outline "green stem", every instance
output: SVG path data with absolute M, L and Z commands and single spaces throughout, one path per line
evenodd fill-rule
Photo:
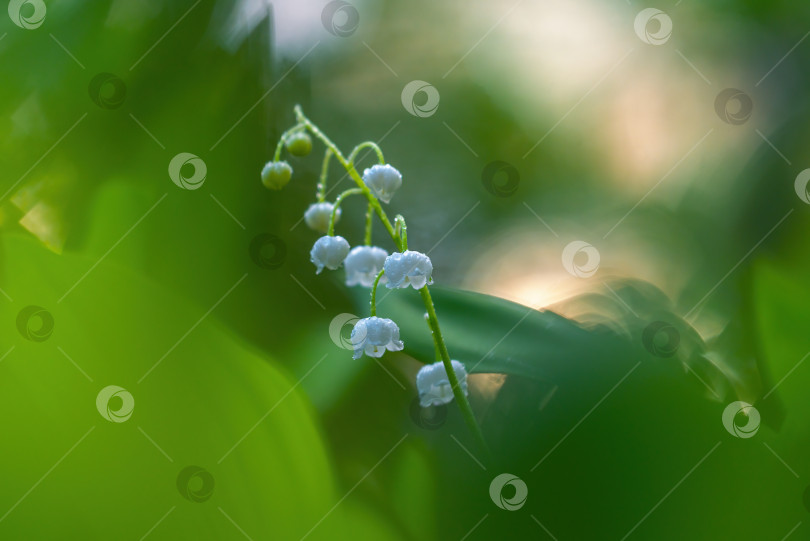
M 279 140 L 274 153 L 273 161 L 276 162 L 280 161 L 281 156 L 281 152 L 283 148 L 284 144 L 284 143 L 283 135 Z
M 438 342 L 439 341 L 433 340 L 435 357 L 435 362 L 442 362 L 442 358 Z M 428 316 L 427 312 L 424 316 L 426 323 L 430 326 L 429 314 Z M 432 334 L 432 329 L 431 332 Z
M 385 163 L 384 157 L 381 149 L 376 143 L 369 141 L 359 144 L 353 149 L 348 158 L 348 163 L 354 165 L 354 161 L 359 151 L 363 149 L 368 147 L 373 148 L 376 153 L 378 158 L 379 164 L 384 165 Z
M 408 249 L 407 232 L 407 226 L 404 217 L 401 215 L 397 215 L 395 218 L 395 230 L 399 238 L 400 242 L 400 248 L 402 252 L 406 251 Z
M 455 399 L 458 404 L 467 425 L 480 448 L 485 455 L 488 462 L 492 463 L 490 452 L 485 440 L 472 411 L 469 401 L 461 389 L 450 359 L 447 348 L 442 336 L 432 299 L 427 285 L 419 290 L 427 311 L 427 320 L 435 345 L 438 350 L 445 368 Z
M 329 236 L 333 236 L 337 213 L 339 207 L 345 198 L 351 195 L 356 194 L 363 193 L 360 189 L 356 188 L 352 188 L 347 190 L 343 192 L 336 198 L 330 218 L 329 226 L 327 234 Z
M 367 246 L 371 246 L 372 242 L 372 226 L 374 211 L 373 207 L 370 203 L 367 208 L 366 217 L 364 244 Z
M 370 191 L 353 165 L 349 163 L 334 143 L 315 125 L 304 115 L 300 105 L 295 105 L 295 111 L 296 117 L 300 125 L 304 126 L 317 138 L 322 141 L 327 148 L 331 149 L 335 156 L 366 197 L 378 216 L 391 237 L 397 242 L 397 236 L 391 223 L 376 197 Z
M 317 188 L 317 192 L 316 194 L 318 202 L 324 202 L 326 198 L 326 192 L 328 168 L 330 160 L 334 153 L 328 147 L 325 153 L 320 176 Z
M 384 268 L 378 274 L 374 282 L 371 293 L 370 306 L 370 313 L 371 317 L 376 316 L 376 293 L 379 282 L 384 273 Z

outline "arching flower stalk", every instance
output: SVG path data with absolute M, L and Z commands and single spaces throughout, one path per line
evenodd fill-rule
M 407 227 L 404 217 L 398 214 L 392 224 L 380 202 L 388 204 L 402 184 L 402 176 L 398 170 L 386 162 L 382 151 L 376 143 L 369 141 L 361 143 L 346 158 L 330 139 L 304 115 L 300 105 L 294 108 L 297 124 L 281 135 L 272 161 L 266 164 L 262 173 L 263 182 L 271 189 L 280 189 L 288 182 L 292 172 L 290 165 L 280 158 L 283 149 L 296 156 L 308 155 L 312 147 L 310 135 L 324 144 L 326 148 L 316 192 L 316 201 L 305 212 L 305 221 L 312 229 L 326 234 L 318 239 L 311 251 L 311 258 L 318 274 L 325 268 L 333 270 L 345 265 L 347 285 L 370 287 L 370 317 L 360 320 L 355 326 L 351 336 L 355 359 L 362 356 L 381 357 L 385 351 L 401 351 L 404 345 L 399 336 L 399 328 L 393 320 L 377 317 L 376 292 L 379 284 L 383 283 L 390 289 L 406 289 L 411 287 L 419 292 L 426 309 L 425 314 L 439 362 L 424 366 L 416 380 L 421 404 L 443 404 L 455 399 L 468 426 L 485 456 L 489 458 L 489 452 L 467 398 L 467 374 L 463 364 L 450 358 L 440 327 L 428 286 L 432 283 L 432 263 L 428 255 L 408 249 Z M 368 204 L 365 220 L 364 245 L 352 248 L 345 238 L 335 235 L 335 225 L 341 215 L 340 204 L 351 195 L 363 195 Z M 336 159 L 357 186 L 338 195 L 333 204 L 326 201 L 328 168 L 332 158 Z M 396 251 L 390 254 L 383 248 L 372 246 L 372 225 L 375 214 L 393 241 Z M 367 147 L 376 153 L 378 162 L 360 175 L 354 164 L 359 152 Z

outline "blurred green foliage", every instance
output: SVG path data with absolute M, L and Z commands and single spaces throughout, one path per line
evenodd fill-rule
M 426 2 L 359 2 L 361 29 L 349 38 L 332 37 L 320 24 L 321 4 L 281 1 L 237 24 L 252 29 L 224 47 L 235 1 L 48 1 L 44 26 L 29 32 L 3 18 L 0 31 L 0 72 L 2 270 L 0 365 L 5 446 L 0 538 L 102 538 L 145 535 L 157 539 L 241 538 L 299 539 L 314 526 L 310 539 L 415 539 L 463 538 L 541 537 L 544 527 L 561 539 L 622 538 L 642 517 L 633 539 L 779 539 L 806 516 L 801 501 L 808 473 L 807 363 L 805 235 L 810 213 L 791 188 L 808 146 L 807 42 L 810 6 L 788 2 L 684 2 L 669 9 L 677 31 L 668 47 L 642 49 L 632 34 L 632 18 L 641 7 L 586 1 L 571 3 L 597 15 L 609 9 L 608 27 L 638 51 L 598 92 L 588 90 L 611 66 L 600 66 L 578 87 L 567 86 L 576 74 L 534 63 L 535 42 L 523 43 L 521 21 L 540 28 L 545 19 L 527 4 L 492 28 L 512 4 L 455 5 Z M 391 206 L 408 217 L 411 247 L 432 253 L 437 283 L 456 287 L 474 282 L 469 269 L 493 248 L 514 245 L 526 231 L 555 257 L 572 234 L 600 240 L 605 270 L 657 286 L 671 297 L 654 302 L 637 322 L 612 313 L 614 325 L 593 330 L 549 313 L 535 313 L 503 344 L 498 341 L 522 316 L 521 306 L 447 289 L 437 295 L 439 318 L 447 328 L 452 355 L 505 375 L 494 393 L 472 395 L 498 463 L 482 470 L 455 407 L 433 430 L 415 421 L 413 375 L 433 355 L 413 292 L 396 292 L 380 306 L 401 320 L 408 356 L 385 356 L 381 366 L 336 347 L 326 332 L 334 315 L 365 308 L 337 273 L 314 276 L 307 252 L 317 236 L 298 221 L 314 194 L 319 158 L 289 158 L 296 175 L 283 193 L 268 192 L 258 174 L 291 119 L 295 102 L 345 150 L 364 140 L 382 138 L 386 158 L 403 172 L 405 183 Z M 761 409 L 764 423 L 755 439 L 734 439 L 720 423 L 722 404 L 684 366 L 708 353 L 733 381 L 725 383 Z M 634 187 L 614 160 L 616 134 L 635 133 L 620 150 L 646 159 L 648 133 L 634 124 L 650 104 L 664 113 L 653 131 L 664 134 L 666 158 Z M 642 346 L 640 329 L 663 314 L 678 320 L 685 358 L 653 358 Z M 716 118 L 712 104 L 719 89 L 736 86 L 753 95 L 756 110 L 749 124 L 731 127 Z M 488 498 L 489 482 L 503 470 L 519 475 L 529 486 L 529 502 L 517 513 L 497 509 Z M 436 116 L 416 119 L 401 108 L 400 91 L 410 79 L 430 80 L 442 94 Z M 132 419 L 116 425 L 92 409 L 97 392 L 109 383 L 126 387 L 136 400 Z M 179 190 L 166 174 L 170 159 L 181 151 L 195 153 L 208 165 L 205 185 L 197 191 Z M 210 500 L 198 504 L 182 498 L 174 484 L 186 465 L 205 467 L 217 482 Z M 41 305 L 54 316 L 54 332 L 45 342 L 30 342 L 17 332 L 16 315 L 28 305 Z M 514 197 L 495 197 L 482 183 L 482 169 L 495 159 L 514 165 L 521 177 Z M 90 95 L 90 83 L 100 73 L 114 74 L 127 88 L 121 106 L 102 109 Z M 552 56 L 577 50 L 566 39 L 578 36 L 587 46 L 568 69 L 613 46 L 570 26 L 550 52 Z M 287 252 L 279 268 L 257 266 L 250 241 L 265 233 L 280 238 Z M 712 138 L 650 197 L 644 195 L 709 127 Z M 362 204 L 349 200 L 339 232 L 351 240 L 362 237 Z M 614 99 L 652 79 L 654 92 L 616 116 Z M 697 90 L 679 86 L 687 76 L 705 84 L 674 52 L 676 48 L 713 82 Z M 632 213 L 608 242 L 605 232 L 632 207 Z M 298 41 L 289 38 L 295 10 L 303 20 Z M 525 152 L 562 118 L 560 126 L 527 157 Z M 251 433 L 220 465 L 217 460 L 253 426 Z M 716 372 L 688 364 L 713 385 Z M 553 237 L 531 213 L 535 212 L 555 229 Z M 158 367 L 139 384 L 138 379 L 168 351 Z M 498 49 L 513 34 L 517 47 Z M 390 248 L 378 227 L 374 241 Z

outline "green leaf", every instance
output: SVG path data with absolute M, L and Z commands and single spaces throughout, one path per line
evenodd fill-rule
M 734 438 L 722 425 L 724 407 L 736 398 L 725 393 L 724 377 L 704 356 L 706 348 L 694 331 L 674 315 L 660 297 L 642 286 L 634 288 L 613 288 L 628 306 L 605 295 L 593 294 L 568 301 L 585 324 L 485 295 L 432 286 L 431 292 L 451 356 L 465 363 L 472 372 L 492 372 L 508 375 L 501 378 L 482 377 L 470 386 L 470 398 L 499 468 L 520 477 L 529 486 L 529 498 L 520 513 L 534 516 L 556 535 L 582 539 L 609 537 L 619 539 L 631 532 L 640 539 L 668 538 L 672 531 L 687 532 L 693 537 L 760 538 L 773 530 L 772 522 L 727 521 L 737 510 L 775 517 L 780 524 L 795 524 L 801 515 L 799 495 L 804 488 L 762 443 L 767 443 L 800 472 L 802 447 L 778 438 L 764 417 L 759 433 L 752 439 Z M 480 495 L 487 492 L 492 471 L 477 471 L 456 443 L 449 439 L 442 471 L 451 479 L 459 506 L 469 511 L 468 524 L 489 512 L 490 516 L 475 533 L 493 539 L 506 530 L 537 536 L 535 522 L 514 520 L 518 514 L 496 513 Z M 396 320 L 408 353 L 424 363 L 435 359 L 420 297 L 412 291 L 398 290 L 382 296 L 377 314 Z M 681 335 L 677 351 L 670 356 L 655 355 L 644 347 L 642 336 L 650 321 L 669 321 Z M 456 488 L 461 477 L 469 477 L 472 488 Z M 490 380 L 498 380 L 493 392 L 480 392 Z M 755 495 L 766 492 L 774 496 L 763 501 Z M 798 296 L 799 288 L 784 294 Z M 666 505 L 655 505 L 665 495 Z M 451 534 L 464 535 L 460 527 Z M 802 390 L 799 377 L 795 389 Z
M 589 328 L 550 311 L 541 311 L 495 297 L 477 293 L 432 286 L 431 291 L 443 335 L 452 358 L 464 363 L 470 373 L 497 373 L 519 376 L 554 385 L 576 385 L 581 387 L 613 380 L 626 372 L 634 360 L 655 358 L 641 347 L 642 322 L 625 325 L 625 335 L 621 335 L 607 325 L 595 325 Z M 406 353 L 425 363 L 435 362 L 434 345 L 424 316 L 425 309 L 419 296 L 408 290 L 396 290 L 379 296 L 384 300 L 378 303 L 378 313 L 384 317 L 392 317 L 399 326 Z M 667 363 L 660 366 L 676 374 L 677 363 Z M 690 353 L 698 348 L 686 348 Z
M 236 539 L 241 529 L 252 538 L 298 539 L 318 524 L 310 538 L 346 538 L 362 523 L 374 523 L 375 538 L 396 539 L 378 517 L 370 517 L 360 501 L 333 508 L 346 491 L 337 487 L 311 406 L 292 380 L 270 360 L 249 349 L 216 322 L 216 312 L 206 313 L 240 278 L 211 279 L 207 306 L 192 306 L 128 270 L 105 261 L 73 255 L 56 256 L 32 238 L 2 237 L 4 299 L 0 299 L 0 369 L 3 446 L 0 538 L 54 539 L 59 538 L 102 539 L 145 536 L 157 539 Z M 130 417 L 114 423 L 106 407 L 97 405 L 98 393 L 111 384 L 125 389 L 135 403 Z M 113 413 L 123 407 L 125 393 L 107 401 Z M 191 465 L 207 472 L 194 476 L 180 474 Z M 213 490 L 203 479 L 213 480 Z
M 764 405 L 773 400 L 777 394 L 784 400 L 786 411 L 785 424 L 781 431 L 781 436 L 792 443 L 801 441 L 792 451 L 796 453 L 797 462 L 803 460 L 803 453 L 810 441 L 810 415 L 806 407 L 807 389 L 810 384 L 810 371 L 807 366 L 810 362 L 810 340 L 806 332 L 806 302 L 810 297 L 810 288 L 807 284 L 805 266 L 777 264 L 766 260 L 759 260 L 754 267 L 754 296 L 758 326 L 763 349 L 763 355 L 771 372 L 771 383 L 762 391 L 769 396 L 763 400 Z M 773 387 L 779 390 L 768 394 Z

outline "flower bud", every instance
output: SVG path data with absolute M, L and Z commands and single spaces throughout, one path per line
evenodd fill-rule
M 432 282 L 431 274 L 433 269 L 432 264 L 428 256 L 419 252 L 409 250 L 404 252 L 391 254 L 386 260 L 384 264 L 385 275 L 388 279 L 387 286 L 389 289 L 400 288 L 406 288 L 410 285 L 417 290 Z
M 286 161 L 269 161 L 264 167 L 261 173 L 262 184 L 269 189 L 278 190 L 283 188 L 290 180 L 292 173 L 292 169 Z
M 404 347 L 403 343 L 399 338 L 399 327 L 390 319 L 373 316 L 358 321 L 352 330 L 351 339 L 354 350 L 353 359 L 359 359 L 364 353 L 370 357 L 381 357 L 386 350 L 393 351 L 401 351 Z
M 297 132 L 287 136 L 285 139 L 285 145 L 290 154 L 300 157 L 308 155 L 312 149 L 312 141 L 309 135 L 304 132 Z
M 417 389 L 421 406 L 425 407 L 442 405 L 451 402 L 454 397 L 451 385 L 443 362 L 437 362 L 422 367 L 419 371 L 416 378 Z M 467 378 L 467 373 L 463 363 L 451 359 L 451 365 L 459 384 L 460 388 L 464 395 L 468 395 Z
M 328 229 L 334 207 L 333 203 L 325 202 L 319 202 L 310 205 L 304 215 L 306 224 L 312 229 L 322 233 L 327 233 Z M 335 223 L 340 220 L 341 210 L 339 207 L 335 215 Z
M 346 271 L 346 285 L 350 287 L 359 284 L 365 287 L 372 287 L 377 276 L 382 269 L 385 261 L 388 255 L 387 251 L 379 247 L 367 246 L 358 246 L 353 248 L 347 257 L 344 264 Z M 384 274 L 380 281 L 384 283 L 386 279 Z
M 390 165 L 378 165 L 365 169 L 363 176 L 363 180 L 373 194 L 383 202 L 389 203 L 393 195 L 400 187 L 402 183 L 402 177 L 398 170 Z
M 320 274 L 325 267 L 331 270 L 335 270 L 340 267 L 350 250 L 350 245 L 342 236 L 323 236 L 316 241 L 311 251 L 311 261 L 317 268 L 316 273 Z

